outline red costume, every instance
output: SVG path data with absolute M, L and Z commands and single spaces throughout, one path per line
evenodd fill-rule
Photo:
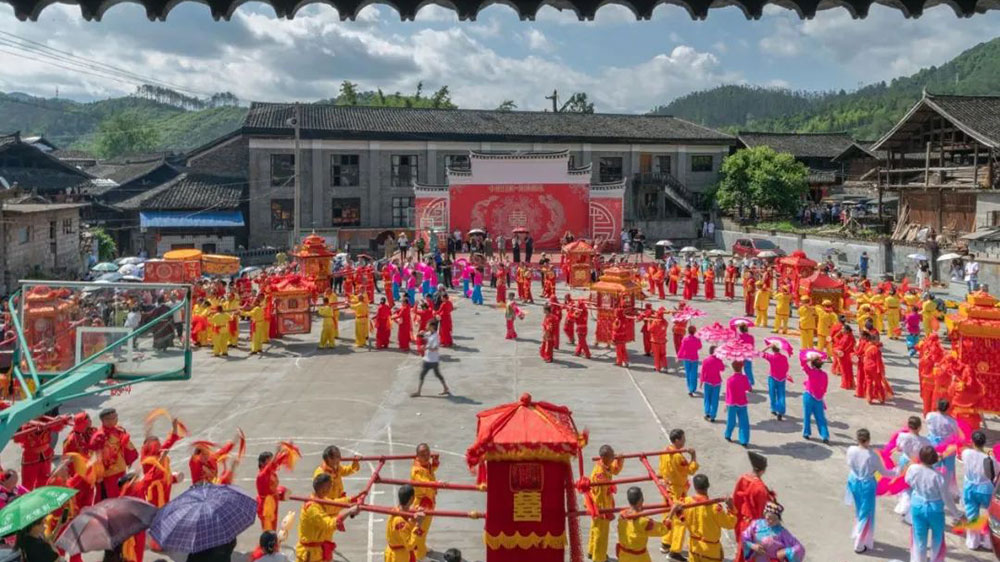
M 683 300 L 690 300 L 696 295 L 697 278 L 697 274 L 694 269 L 689 267 L 684 271 L 683 290 Z
M 732 301 L 735 297 L 735 285 L 737 273 L 735 265 L 728 265 L 725 270 L 724 279 L 724 296 Z
M 412 329 L 412 322 L 411 309 L 405 299 L 404 299 L 399 310 L 392 315 L 392 319 L 397 323 L 398 327 L 397 331 L 398 345 L 399 349 L 405 351 L 409 351 Z
M 540 350 L 540 355 L 545 362 L 552 362 L 553 358 L 554 341 L 558 331 L 559 322 L 555 314 L 551 312 L 545 315 L 542 325 L 542 340 Z
M 673 341 L 675 348 L 675 355 L 679 352 L 682 341 L 686 334 L 687 328 L 687 320 L 680 320 L 682 321 L 675 320 L 673 326 Z
M 257 513 L 263 531 L 276 531 L 278 522 L 278 503 L 286 499 L 287 489 L 279 485 L 278 470 L 283 467 L 292 470 L 296 461 L 301 455 L 298 449 L 290 443 L 282 443 L 277 453 L 259 469 L 256 479 L 257 499 Z
M 454 345 L 453 338 L 453 322 L 452 317 L 453 305 L 450 299 L 445 298 L 441 303 L 437 310 L 436 314 L 439 319 L 439 331 L 440 345 L 444 347 L 450 347 Z
M 575 314 L 572 306 L 573 302 L 570 295 L 566 294 L 563 306 L 565 309 L 565 320 L 563 323 L 563 331 L 569 343 L 574 344 L 575 342 L 574 332 L 575 320 Z
M 22 447 L 21 470 L 22 485 L 29 490 L 44 486 L 51 474 L 51 465 L 54 452 L 51 437 L 52 432 L 57 432 L 70 423 L 64 419 L 43 417 L 40 421 L 32 421 L 21 428 L 21 434 L 15 436 L 13 440 Z
M 715 280 L 715 274 L 714 270 L 710 267 L 705 271 L 704 276 L 704 280 L 705 296 L 706 300 L 714 300 L 715 296 L 715 290 L 714 286 Z
M 556 323 L 556 329 L 554 333 L 553 344 L 554 349 L 560 349 L 560 335 L 559 328 L 562 323 L 563 311 L 561 306 L 553 295 L 550 299 L 549 306 L 550 304 L 550 312 L 554 315 Z
M 836 336 L 834 343 L 833 372 L 841 377 L 841 388 L 851 390 L 855 388 L 853 369 L 853 359 L 856 341 L 852 333 L 842 330 Z
M 387 299 L 387 303 L 390 309 L 394 306 L 394 300 L 391 285 L 391 277 L 392 273 L 389 267 L 383 267 L 381 271 L 382 289 L 383 293 Z
M 234 442 L 228 442 L 217 450 L 213 450 L 216 444 L 206 441 L 201 441 L 193 443 L 194 449 L 188 463 L 192 480 L 192 486 L 202 483 L 228 483 L 232 478 L 231 470 L 219 475 L 219 462 L 229 455 L 234 447 Z
M 587 341 L 589 314 L 584 301 L 580 301 L 576 310 L 572 315 L 575 324 L 576 340 L 576 345 L 575 356 L 584 355 L 587 359 L 591 358 L 590 350 Z
M 893 397 L 892 389 L 885 376 L 885 369 L 881 351 L 881 344 L 877 343 L 869 343 L 866 347 L 864 354 L 861 360 L 864 364 L 864 368 L 866 377 L 868 402 L 872 403 L 876 401 L 880 403 L 884 403 L 888 397 Z
M 156 439 L 147 440 L 143 445 L 141 453 L 142 458 L 141 465 L 143 472 L 143 486 L 145 490 L 144 500 L 160 509 L 170 501 L 172 485 L 178 482 L 178 476 L 171 471 L 170 459 L 167 454 L 180 438 L 179 434 L 172 432 L 162 444 Z
M 734 530 L 736 537 L 742 537 L 745 529 L 756 520 L 763 518 L 765 505 L 775 498 L 774 494 L 755 473 L 748 473 L 741 476 L 736 483 L 732 496 L 733 507 L 737 518 Z M 735 562 L 741 562 L 745 560 L 742 548 L 737 548 Z
M 744 276 L 743 282 L 745 313 L 746 316 L 754 316 L 755 314 L 754 306 L 755 288 L 755 281 L 752 275 L 749 274 Z
M 644 356 L 652 356 L 652 345 L 650 335 L 650 325 L 653 320 L 654 312 L 650 303 L 647 303 L 645 308 L 638 319 L 642 324 L 640 330 L 642 337 Z
M 669 269 L 669 274 L 668 291 L 671 296 L 676 296 L 678 289 L 678 284 L 681 272 L 680 268 L 676 263 Z
M 91 449 L 99 452 L 99 457 L 103 470 L 103 477 L 98 486 L 98 500 L 119 497 L 119 488 L 118 481 L 125 473 L 128 467 L 132 465 L 140 455 L 131 442 L 129 433 L 119 426 L 102 425 L 93 435 L 90 445 Z
M 517 338 L 517 335 L 514 324 L 516 318 L 524 319 L 524 314 L 517 306 L 514 302 L 507 302 L 505 305 L 506 335 L 506 339 L 511 340 Z
M 91 421 L 88 415 L 84 412 L 79 412 L 73 416 L 73 429 L 63 441 L 63 456 L 72 453 L 80 454 L 85 459 L 89 458 L 92 451 L 90 444 L 96 429 L 91 425 Z
M 662 267 L 655 267 L 652 272 L 653 287 L 656 289 L 656 293 L 661 300 L 665 298 L 665 282 L 666 270 Z M 651 294 L 654 292 L 650 289 Z
M 629 363 L 629 359 L 626 346 L 627 342 L 627 328 L 625 323 L 629 321 L 626 317 L 622 308 L 617 308 L 616 315 L 612 327 L 612 339 L 615 346 L 616 358 L 616 365 L 621 366 L 628 367 Z
M 651 342 L 654 361 L 654 368 L 657 372 L 661 372 L 667 369 L 668 365 L 666 352 L 667 332 L 667 327 L 668 323 L 665 317 L 665 310 L 661 307 L 657 312 L 654 320 L 652 321 L 649 332 Z
M 378 306 L 374 319 L 376 338 L 376 349 L 384 349 L 389 346 L 391 335 L 391 320 L 392 312 L 390 307 L 387 303 L 383 303 Z

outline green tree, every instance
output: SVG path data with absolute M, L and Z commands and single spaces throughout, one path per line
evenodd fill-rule
M 95 143 L 95 150 L 101 157 L 110 158 L 124 154 L 151 151 L 160 144 L 160 135 L 159 130 L 137 111 L 123 111 L 114 114 L 103 121 L 99 126 Z
M 114 239 L 103 228 L 96 228 L 91 231 L 98 244 L 98 259 L 102 262 L 114 260 L 117 253 L 116 245 Z
M 517 109 L 517 104 L 512 100 L 507 99 L 502 102 L 496 109 L 496 111 L 500 111 L 505 112 L 513 111 Z
M 577 113 L 581 113 L 590 114 L 594 113 L 594 105 L 592 102 L 588 102 L 588 95 L 584 92 L 578 92 L 571 95 L 569 99 L 564 103 L 560 109 L 560 112 Z
M 760 146 L 748 149 L 742 149 L 725 159 L 721 168 L 721 177 L 717 191 L 717 201 L 720 207 L 727 210 L 738 210 L 741 217 L 745 210 L 766 210 L 778 214 L 791 214 L 797 209 L 802 197 L 808 190 L 808 169 L 804 164 L 797 162 L 791 154 L 777 152 L 766 146 Z
M 340 89 L 340 93 L 336 101 L 337 105 L 345 105 L 354 106 L 359 104 L 359 98 L 357 89 L 357 85 L 349 81 L 346 80 L 342 82 Z

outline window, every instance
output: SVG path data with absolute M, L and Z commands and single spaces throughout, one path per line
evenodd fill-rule
M 294 155 L 290 154 L 271 154 L 271 186 L 293 186 L 295 171 Z
M 393 155 L 391 158 L 391 185 L 395 187 L 410 187 L 414 181 L 418 179 L 418 155 Z
M 55 240 L 57 236 L 57 221 L 49 221 L 49 236 L 50 240 Z
M 271 199 L 271 229 L 276 231 L 285 230 L 289 230 L 293 229 L 294 199 Z
M 466 153 L 462 155 L 447 155 L 444 157 L 444 161 L 446 169 L 450 168 L 453 169 L 470 170 L 470 162 L 469 157 Z
M 73 234 L 73 219 L 63 219 L 62 226 L 63 234 Z
M 600 182 L 612 182 L 621 180 L 623 176 L 622 171 L 622 157 L 600 157 L 599 164 L 599 178 Z
M 356 227 L 361 226 L 361 198 L 334 198 L 332 204 L 332 225 L 340 227 Z
M 31 236 L 31 226 L 24 226 L 17 229 L 18 243 L 25 244 L 30 242 Z
M 711 172 L 713 169 L 713 155 L 691 155 L 691 172 Z
M 409 227 L 413 225 L 414 209 L 414 197 L 392 197 L 392 227 Z
M 348 155 L 333 155 L 331 158 L 331 186 L 359 186 L 359 156 L 355 154 Z
M 667 155 L 661 155 L 655 157 L 655 167 L 654 172 L 664 174 L 668 174 L 672 173 L 671 163 L 671 156 Z

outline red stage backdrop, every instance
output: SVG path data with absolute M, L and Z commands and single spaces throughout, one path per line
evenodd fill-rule
M 450 230 L 458 229 L 465 232 L 473 228 L 487 228 L 492 235 L 502 233 L 509 238 L 515 228 L 521 227 L 528 228 L 534 239 L 534 246 L 539 249 L 551 249 L 560 247 L 560 240 L 568 229 L 577 237 L 589 236 L 587 204 L 589 188 L 585 185 L 553 184 L 503 184 L 498 185 L 469 185 L 453 186 L 450 191 L 449 214 Z

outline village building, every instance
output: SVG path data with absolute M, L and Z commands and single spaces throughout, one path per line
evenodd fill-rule
M 59 203 L 33 202 L 29 197 L 26 202 L 4 201 L 0 210 L 0 266 L 2 277 L 0 281 L 0 293 L 6 294 L 16 288 L 18 280 L 28 278 L 50 278 L 79 279 L 87 271 L 86 248 L 81 247 L 81 210 L 86 207 L 86 203 Z
M 750 148 L 761 146 L 767 146 L 780 153 L 789 153 L 809 169 L 808 181 L 810 190 L 810 199 L 815 202 L 819 202 L 832 193 L 834 188 L 840 188 L 847 178 L 850 165 L 848 161 L 839 159 L 850 146 L 856 143 L 848 133 L 801 133 L 797 132 L 783 133 L 741 131 L 737 136 L 743 147 Z
M 233 254 L 246 246 L 245 210 L 247 206 L 247 187 L 245 179 L 189 172 L 183 172 L 164 183 L 117 204 L 117 207 L 132 218 L 131 239 L 128 246 L 136 253 L 143 252 L 150 257 L 161 256 L 167 251 L 185 248 L 194 248 L 210 254 Z
M 301 231 L 316 231 L 340 242 L 352 241 L 352 247 L 375 245 L 391 233 L 415 227 L 415 185 L 444 185 L 448 169 L 468 168 L 471 153 L 567 152 L 570 167 L 589 169 L 591 184 L 625 181 L 624 220 L 627 227 L 640 229 L 649 237 L 696 238 L 703 218 L 697 197 L 717 182 L 721 162 L 736 142 L 735 137 L 670 116 L 366 107 L 303 103 L 298 146 L 301 178 Z M 292 104 L 253 103 L 241 129 L 188 154 L 188 168 L 202 172 L 230 176 L 244 175 L 233 169 L 232 162 L 245 163 L 250 202 L 248 212 L 249 248 L 288 246 L 293 225 L 296 141 L 292 120 L 297 108 Z

